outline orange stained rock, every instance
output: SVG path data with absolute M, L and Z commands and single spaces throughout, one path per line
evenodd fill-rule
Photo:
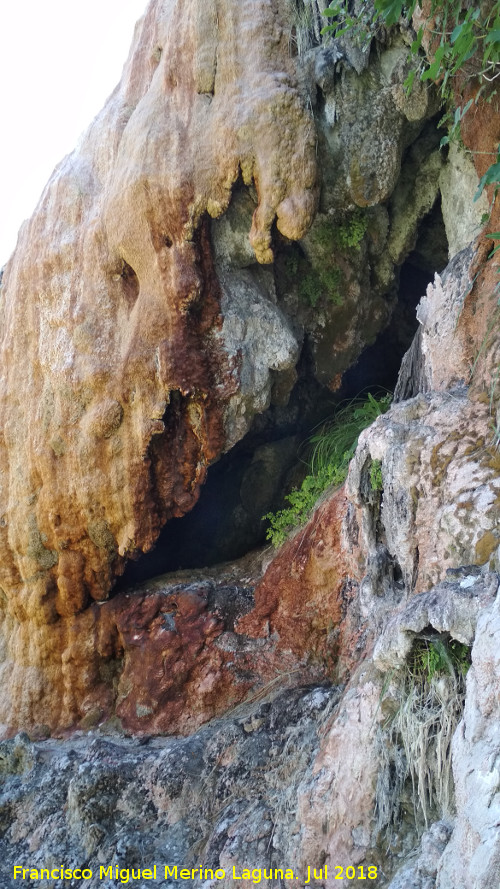
M 346 541 L 344 532 L 349 506 L 343 487 L 328 497 L 317 509 L 306 525 L 287 541 L 272 561 L 255 591 L 255 608 L 237 622 L 236 631 L 253 636 L 276 637 L 278 649 L 284 652 L 291 651 L 298 660 L 305 655 L 314 663 L 321 666 L 331 678 L 343 676 L 356 662 L 355 644 L 361 630 L 346 608 L 362 574 L 360 556 L 357 545 Z
M 55 170 L 31 219 L 22 227 L 16 250 L 5 271 L 2 290 L 3 320 L 0 345 L 0 576 L 9 662 L 16 663 L 15 697 L 41 701 L 55 683 L 63 698 L 74 677 L 56 666 L 69 628 L 60 624 L 107 596 L 127 557 L 151 548 L 166 519 L 183 514 L 195 504 L 209 464 L 225 449 L 224 410 L 238 383 L 216 331 L 221 327 L 219 292 L 208 235 L 208 216 L 219 217 L 230 203 L 232 186 L 240 179 L 255 186 L 258 200 L 249 236 L 259 262 L 272 261 L 271 231 L 274 223 L 287 238 L 300 238 L 312 221 L 317 199 L 314 125 L 296 87 L 287 38 L 280 23 L 285 1 L 255 0 L 152 0 L 136 28 L 133 43 L 120 83 L 75 150 Z M 29 657 L 19 654 L 29 638 Z

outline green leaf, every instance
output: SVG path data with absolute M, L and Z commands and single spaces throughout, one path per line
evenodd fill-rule
M 416 38 L 411 45 L 411 50 L 412 54 L 417 54 L 421 46 L 424 30 L 422 25 L 417 34 Z
M 500 184 L 500 162 L 491 165 L 481 179 L 476 193 L 474 197 L 474 201 L 478 200 L 483 191 L 486 186 L 494 183 Z
M 490 32 L 485 39 L 485 43 L 500 43 L 500 29 Z
M 377 12 L 384 21 L 387 26 L 395 25 L 401 17 L 404 5 L 403 0 L 375 0 L 375 8 Z
M 457 25 L 453 31 L 450 37 L 450 40 L 451 44 L 454 44 L 462 32 L 462 31 L 464 27 L 464 23 L 460 23 L 462 24 Z
M 416 74 L 416 70 L 411 70 L 408 75 L 403 84 L 407 94 L 410 94 L 412 89 Z
M 466 104 L 461 111 L 461 115 L 460 119 L 464 119 L 463 118 L 470 108 L 474 101 L 474 99 L 470 99 Z
M 445 49 L 444 45 L 440 45 L 435 54 L 434 60 L 427 70 L 422 74 L 421 80 L 424 81 L 429 79 L 436 80 L 439 75 L 442 61 L 445 53 Z

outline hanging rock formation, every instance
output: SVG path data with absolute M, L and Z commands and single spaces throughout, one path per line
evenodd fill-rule
M 31 220 L 25 223 L 3 279 L 0 525 L 0 580 L 5 648 L 1 718 L 6 727 L 47 724 L 54 728 L 71 727 L 88 713 L 77 687 L 96 683 L 93 648 L 84 642 L 95 630 L 96 611 L 90 603 L 106 600 L 127 559 L 152 549 L 163 523 L 192 509 L 211 463 L 240 439 L 273 398 L 285 403 L 295 379 L 295 367 L 305 336 L 317 379 L 336 389 L 345 370 L 388 322 L 394 303 L 394 264 L 402 261 L 404 250 L 387 263 L 384 251 L 402 225 L 395 206 L 390 228 L 385 203 L 397 184 L 404 148 L 416 138 L 434 107 L 423 89 L 409 102 L 400 91 L 408 54 L 400 39 L 382 46 L 371 71 L 345 60 L 339 80 L 334 62 L 321 50 L 302 59 L 291 54 L 292 8 L 287 1 L 151 2 L 138 25 L 122 80 L 76 150 L 57 167 Z M 316 146 L 319 140 L 325 168 L 321 214 L 308 235 L 319 200 Z M 421 209 L 403 223 L 408 245 L 415 236 Z M 313 118 L 318 83 L 323 83 L 328 105 Z M 427 203 L 434 202 L 439 170 L 435 163 Z M 434 157 L 435 144 L 424 140 L 420 158 Z M 266 270 L 275 255 L 280 256 L 273 271 Z
M 233 184 L 241 177 L 258 195 L 249 238 L 258 261 L 272 260 L 271 231 L 274 222 L 286 238 L 299 238 L 311 223 L 317 200 L 313 123 L 295 87 L 286 38 L 269 2 L 228 3 L 225 8 L 184 2 L 151 3 L 137 30 L 121 83 L 74 153 L 64 160 L 53 174 L 33 218 L 25 224 L 3 280 L 2 395 L 1 586 L 6 596 L 5 625 L 14 710 L 27 695 L 34 703 L 62 696 L 60 720 L 72 720 L 61 686 L 61 654 L 71 646 L 71 616 L 106 598 L 125 557 L 150 549 L 166 519 L 188 511 L 196 500 L 209 463 L 245 432 L 253 413 L 268 401 L 270 371 L 294 366 L 299 348 L 280 310 L 263 296 L 253 332 L 224 333 L 220 288 L 210 253 L 208 216 L 219 217 L 229 205 Z M 244 353 L 246 337 L 263 343 L 258 374 L 241 408 L 243 416 L 233 433 L 231 397 L 239 398 L 240 377 L 252 372 Z

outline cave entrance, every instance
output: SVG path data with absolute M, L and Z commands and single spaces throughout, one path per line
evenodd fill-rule
M 209 469 L 207 480 L 195 507 L 184 517 L 170 520 L 162 530 L 154 550 L 129 563 L 115 587 L 116 591 L 162 574 L 182 569 L 197 569 L 237 559 L 265 542 L 266 524 L 261 518 L 268 512 L 282 508 L 284 494 L 300 484 L 307 471 L 307 465 L 300 457 L 312 428 L 332 415 L 335 405 L 364 391 L 394 390 L 403 356 L 409 347 L 417 329 L 416 308 L 435 272 L 442 272 L 448 261 L 448 246 L 439 198 L 421 223 L 415 245 L 396 274 L 397 301 L 388 327 L 363 351 L 355 365 L 344 374 L 340 391 L 334 395 L 315 380 L 308 348 L 306 343 L 298 368 L 298 379 L 286 406 L 273 405 L 265 412 L 255 417 L 252 427 L 243 440 Z
M 128 563 L 124 573 L 115 586 L 115 592 L 164 573 L 184 569 L 210 567 L 221 562 L 238 559 L 265 542 L 266 524 L 262 516 L 282 507 L 284 493 L 301 484 L 307 467 L 301 459 L 301 447 L 314 426 L 333 411 L 332 393 L 315 379 L 307 345 L 303 350 L 297 369 L 298 377 L 287 404 L 273 404 L 264 412 L 255 416 L 252 426 L 243 439 L 211 466 L 197 504 L 184 517 L 171 519 L 162 530 L 153 550 Z
M 410 346 L 418 327 L 416 308 L 429 283 L 433 282 L 435 273 L 442 273 L 448 262 L 448 242 L 441 207 L 441 200 L 439 196 L 430 211 L 420 223 L 416 244 L 396 273 L 397 300 L 389 324 L 372 345 L 368 346 L 361 354 L 356 364 L 344 374 L 341 394 L 343 398 L 350 398 L 358 392 L 375 387 L 394 391 L 403 357 Z

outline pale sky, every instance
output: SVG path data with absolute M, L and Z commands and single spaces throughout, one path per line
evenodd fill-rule
M 74 148 L 79 137 L 100 110 L 118 82 L 131 44 L 135 23 L 147 6 L 146 0 L 23 0 L 1 0 L 0 12 L 0 268 L 4 265 L 15 247 L 19 228 L 24 219 L 30 216 L 53 169 L 62 158 Z

